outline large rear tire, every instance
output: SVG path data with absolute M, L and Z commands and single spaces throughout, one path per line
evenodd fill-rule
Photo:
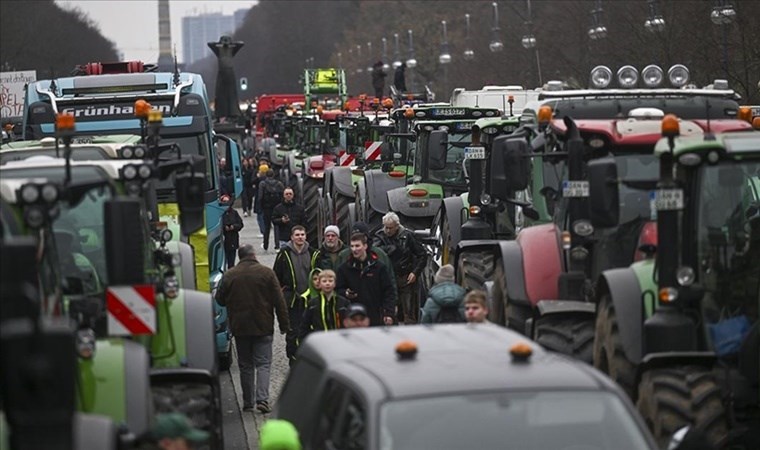
M 553 316 L 549 315 L 536 321 L 534 337 L 537 342 L 549 350 L 567 355 L 590 364 L 593 362 L 593 348 L 595 325 L 593 317 L 587 315 L 563 316 Z
M 322 180 L 315 179 L 310 177 L 305 179 L 304 184 L 304 205 L 306 220 L 305 226 L 307 235 L 307 239 L 311 248 L 318 248 L 319 236 L 321 230 L 318 229 L 318 224 L 319 208 L 320 204 L 319 199 L 320 196 L 319 191 L 323 184 Z
M 441 265 L 450 264 L 453 260 L 453 256 L 451 242 L 451 233 L 450 224 L 446 214 L 446 210 L 442 210 L 441 217 L 442 215 L 441 224 Z
M 693 366 L 686 366 L 646 371 L 641 378 L 637 407 L 661 448 L 665 448 L 670 438 L 675 431 L 687 425 L 692 426 L 701 431 L 709 444 L 717 448 L 723 448 L 727 438 L 727 425 L 726 414 L 721 395 L 721 390 L 712 373 L 703 367 Z
M 593 345 L 593 362 L 595 367 L 606 374 L 612 379 L 633 399 L 636 367 L 625 355 L 620 336 L 615 309 L 609 294 L 605 293 L 601 298 L 597 307 L 597 314 L 595 326 L 595 337 Z
M 334 221 L 340 230 L 340 235 L 344 242 L 349 242 L 350 234 L 349 204 L 354 200 L 354 198 L 343 195 L 336 191 L 333 192 L 334 217 Z

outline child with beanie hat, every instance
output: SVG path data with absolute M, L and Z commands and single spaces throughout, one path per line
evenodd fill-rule
M 434 277 L 435 284 L 428 293 L 428 298 L 424 305 L 421 323 L 453 323 L 465 321 L 463 300 L 466 293 L 465 289 L 455 283 L 455 273 L 453 265 L 447 264 L 438 269 Z

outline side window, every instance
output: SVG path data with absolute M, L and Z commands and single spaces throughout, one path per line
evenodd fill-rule
M 358 395 L 346 386 L 332 379 L 328 384 L 322 402 L 313 443 L 313 447 L 317 449 L 331 450 L 335 449 L 360 450 L 367 447 L 366 436 L 366 410 Z

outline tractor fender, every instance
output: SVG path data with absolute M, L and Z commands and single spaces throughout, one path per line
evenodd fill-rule
M 178 272 L 180 284 L 180 287 L 184 289 L 196 289 L 195 259 L 193 247 L 186 242 L 172 241 L 165 244 L 171 254 L 180 256 L 180 264 Z
M 456 248 L 461 239 L 461 234 L 462 218 L 461 211 L 464 206 L 462 199 L 459 195 L 454 197 L 448 197 L 444 199 L 442 204 L 443 212 L 446 216 L 449 226 L 451 241 L 451 248 Z
M 619 268 L 608 270 L 603 272 L 597 285 L 597 305 L 601 293 L 609 293 L 610 299 L 615 309 L 617 317 L 621 318 L 617 324 L 623 350 L 627 359 L 638 366 L 642 359 L 643 333 L 642 294 L 638 278 L 632 268 Z
M 337 192 L 342 195 L 348 197 L 353 198 L 355 194 L 352 173 L 352 168 L 340 166 L 341 167 L 334 167 L 331 172 L 332 184 L 328 192 Z
M 212 300 L 207 293 L 187 289 L 184 293 L 185 341 L 187 363 L 188 367 L 206 370 L 212 373 L 216 373 L 215 329 L 214 327 Z
M 146 414 L 153 410 L 153 406 L 149 381 L 150 365 L 149 357 L 144 346 L 134 341 L 123 340 L 124 373 L 126 416 L 130 431 L 139 436 L 149 429 L 151 421 L 151 414 Z
M 529 306 L 530 304 L 527 297 L 523 272 L 523 261 L 522 250 L 518 244 L 514 241 L 492 240 L 470 240 L 466 241 L 460 241 L 456 248 L 453 266 L 458 268 L 458 260 L 461 254 L 467 251 L 481 252 L 486 251 L 490 251 L 496 255 L 497 259 L 501 260 L 503 265 L 506 280 L 507 294 L 509 301 L 521 306 Z
M 74 444 L 73 448 L 76 450 L 99 449 L 108 450 L 115 450 L 119 448 L 118 443 L 118 431 L 113 421 L 108 416 L 80 413 L 75 413 L 73 426 L 74 436 Z
M 390 177 L 385 173 L 378 169 L 365 171 L 364 177 L 365 181 L 366 197 L 369 203 L 365 207 L 365 209 L 371 208 L 379 213 L 384 214 L 390 211 L 389 202 L 387 193 L 394 189 L 405 186 L 405 177 Z
M 390 210 L 398 213 L 404 216 L 411 217 L 430 217 L 432 219 L 438 211 L 442 203 L 442 199 L 438 198 L 429 198 L 417 200 L 413 200 L 407 197 L 407 187 L 400 187 L 387 192 L 388 203 Z
M 531 305 L 535 306 L 540 299 L 558 299 L 558 277 L 562 271 L 561 256 L 556 225 L 550 223 L 529 227 L 521 230 L 517 237 L 516 242 L 522 249 L 522 261 L 525 284 L 525 292 Z M 505 267 L 505 271 L 509 272 L 509 268 Z
M 594 317 L 596 310 L 596 304 L 589 302 L 565 300 L 541 300 L 536 304 L 539 317 L 550 315 L 554 315 L 563 314 L 567 315 L 574 314 L 582 314 Z

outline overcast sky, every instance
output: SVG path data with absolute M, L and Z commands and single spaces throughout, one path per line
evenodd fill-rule
M 77 8 L 86 13 L 99 27 L 102 34 L 116 45 L 118 51 L 122 52 L 124 60 L 141 60 L 147 62 L 156 62 L 158 55 L 158 0 L 55 0 L 62 7 L 68 9 Z M 256 4 L 257 0 L 232 0 L 202 1 L 170 0 L 172 43 L 176 45 L 178 58 L 182 62 L 182 36 L 181 21 L 182 17 L 208 13 L 217 13 L 230 14 L 239 9 L 247 9 Z

